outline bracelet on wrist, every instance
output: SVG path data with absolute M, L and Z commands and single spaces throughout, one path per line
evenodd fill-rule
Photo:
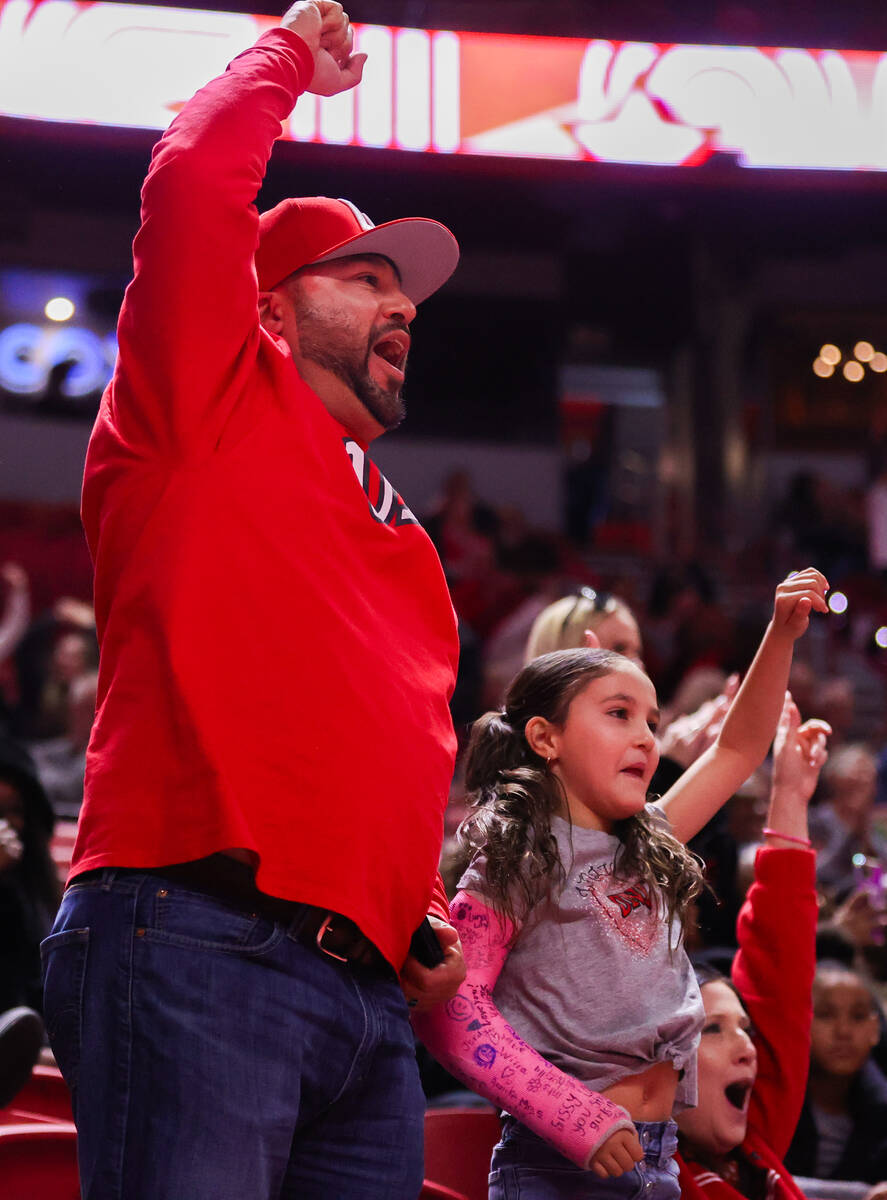
M 780 832 L 771 828 L 765 827 L 762 834 L 766 837 L 773 837 L 780 838 L 786 841 L 797 844 L 809 849 L 812 848 L 812 843 L 809 838 L 804 838 Z

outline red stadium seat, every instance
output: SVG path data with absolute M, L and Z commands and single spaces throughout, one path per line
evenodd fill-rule
M 76 1153 L 76 1130 L 72 1123 L 23 1123 L 19 1124 L 0 1124 L 0 1176 L 3 1200 L 80 1200 Z
M 469 1200 L 463 1194 L 455 1192 L 448 1188 L 438 1184 L 433 1183 L 426 1179 L 423 1183 L 422 1191 L 420 1193 L 419 1200 Z
M 25 1112 L 21 1112 L 11 1107 L 0 1109 L 0 1127 L 8 1125 L 33 1124 L 45 1125 L 52 1122 L 47 1122 L 46 1118 Z
M 57 820 L 50 844 L 50 854 L 56 869 L 57 874 L 62 884 L 66 882 L 71 863 L 77 830 L 77 822 L 72 820 Z
M 69 1122 L 73 1120 L 70 1093 L 57 1067 L 37 1064 L 34 1068 L 30 1080 L 16 1095 L 7 1108 L 3 1112 L 3 1120 L 8 1113 L 23 1119 L 38 1118 L 43 1120 Z
M 500 1121 L 493 1108 L 429 1108 L 425 1115 L 425 1177 L 460 1193 L 468 1200 L 487 1200 L 489 1167 L 492 1150 L 500 1136 Z

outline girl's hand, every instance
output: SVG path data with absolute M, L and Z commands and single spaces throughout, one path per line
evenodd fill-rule
M 791 575 L 777 586 L 772 624 L 775 630 L 796 639 L 807 630 L 811 611 L 829 612 L 825 597 L 830 585 L 822 574 L 814 568 L 808 568 Z
M 645 1157 L 635 1130 L 620 1129 L 611 1135 L 592 1157 L 589 1168 L 602 1178 L 618 1177 L 630 1170 Z
M 806 806 L 815 791 L 820 772 L 828 757 L 826 739 L 833 731 L 827 722 L 813 718 L 801 725 L 799 711 L 790 694 L 786 692 L 786 698 L 777 728 L 773 746 L 773 770 L 772 785 L 773 791 Z

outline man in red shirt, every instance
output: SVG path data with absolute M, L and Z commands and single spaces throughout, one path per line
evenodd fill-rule
M 370 460 L 367 445 L 404 416 L 401 390 L 415 306 L 450 276 L 459 252 L 450 232 L 434 221 L 407 219 L 376 227 L 346 200 L 287 200 L 259 218 L 254 202 L 274 140 L 301 91 L 332 95 L 357 85 L 363 66 L 340 3 L 304 0 L 188 103 L 156 146 L 142 195 L 142 223 L 134 244 L 134 275 L 120 312 L 118 365 L 100 407 L 85 466 L 83 519 L 95 565 L 95 598 L 101 657 L 96 721 L 88 750 L 84 805 L 68 889 L 44 953 L 47 1027 L 74 1101 L 83 1197 L 163 1200 L 298 1197 L 413 1198 L 421 1185 L 422 1103 L 406 1006 L 439 1003 L 455 992 L 464 970 L 436 871 L 455 744 L 448 708 L 458 658 L 455 619 L 437 556 L 407 505 Z M 428 912 L 435 914 L 444 963 L 425 968 L 410 955 L 411 936 Z

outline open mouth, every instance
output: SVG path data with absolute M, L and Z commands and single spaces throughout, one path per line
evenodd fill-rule
M 633 766 L 622 769 L 622 773 L 632 776 L 638 779 L 643 779 L 645 775 L 645 768 L 641 766 Z
M 405 334 L 391 334 L 384 337 L 374 344 L 373 353 L 380 357 L 390 366 L 402 373 L 404 368 L 409 348 L 409 340 Z
M 745 1111 L 752 1086 L 751 1082 L 736 1082 L 729 1085 L 725 1088 L 725 1095 L 729 1104 L 737 1110 L 741 1112 Z

